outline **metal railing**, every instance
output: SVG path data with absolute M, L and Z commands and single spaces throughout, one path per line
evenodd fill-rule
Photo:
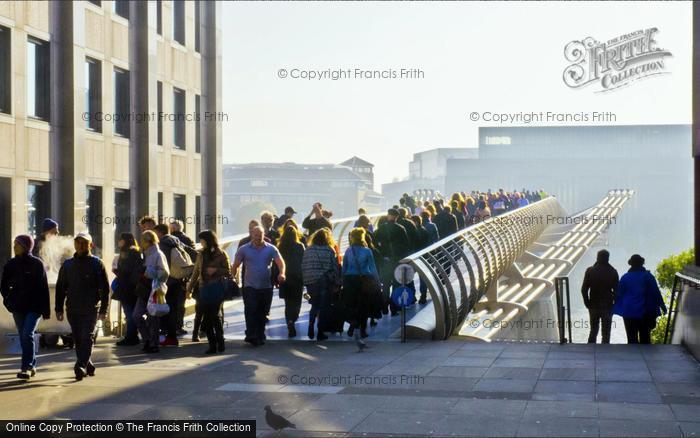
M 482 297 L 497 291 L 497 280 L 526 250 L 547 227 L 553 218 L 565 216 L 564 210 L 554 196 L 494 217 L 490 218 L 462 230 L 402 260 L 401 263 L 410 264 L 427 284 L 434 308 L 434 321 L 424 318 L 409 323 L 410 328 L 432 334 L 432 339 L 446 339 L 461 327 L 468 314 Z

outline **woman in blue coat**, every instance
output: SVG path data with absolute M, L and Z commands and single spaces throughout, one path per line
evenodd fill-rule
M 631 267 L 628 272 L 623 275 L 619 283 L 616 295 L 613 313 L 623 317 L 628 344 L 650 344 L 651 332 L 656 325 L 657 317 L 667 310 L 654 275 L 643 267 L 645 259 L 636 253 L 629 259 L 628 263 Z

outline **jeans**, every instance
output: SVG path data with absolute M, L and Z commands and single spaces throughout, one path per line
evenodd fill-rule
M 655 318 L 645 316 L 641 318 L 623 318 L 628 342 L 628 344 L 651 344 L 651 331 L 655 324 Z
M 144 342 L 151 347 L 157 347 L 159 344 L 159 318 L 149 315 L 147 311 L 147 302 L 143 298 L 139 297 L 134 308 L 133 316 L 139 332 Z
M 170 307 L 170 311 L 168 315 L 163 316 L 163 322 L 167 329 L 167 336 L 174 338 L 177 336 L 177 331 L 180 327 L 180 321 L 181 308 L 184 309 L 185 301 L 185 285 L 182 280 L 174 279 L 168 281 L 168 288 L 165 299 L 167 303 Z
M 127 339 L 138 339 L 138 330 L 133 316 L 134 308 L 135 306 L 130 304 L 122 303 L 122 308 L 125 315 L 126 323 L 126 332 L 124 338 Z
M 588 343 L 596 343 L 599 330 L 602 322 L 602 344 L 610 344 L 610 338 L 612 322 L 612 309 L 598 308 L 589 308 L 590 328 Z
M 19 336 L 20 343 L 22 351 L 21 370 L 26 371 L 36 368 L 35 340 L 34 339 L 35 332 L 41 317 L 39 313 L 33 312 L 21 313 L 17 312 L 12 314 Z
M 313 326 L 314 322 L 318 319 L 318 332 L 321 333 L 323 328 L 328 326 L 328 320 L 330 315 L 331 305 L 331 300 L 329 291 L 326 280 L 320 280 L 313 284 L 307 285 L 307 290 L 311 298 L 311 307 L 309 315 L 309 325 Z
M 224 345 L 223 322 L 220 313 L 221 304 L 202 304 L 200 309 L 202 312 L 202 324 L 205 329 L 210 348 L 215 349 Z
M 266 339 L 265 332 L 265 318 L 272 300 L 273 288 L 265 289 L 256 289 L 249 287 L 244 287 L 242 292 L 244 304 L 244 312 L 246 324 L 245 341 L 263 341 Z
M 86 368 L 91 364 L 91 357 L 93 346 L 93 333 L 94 335 L 97 319 L 97 313 L 84 315 L 82 314 L 74 314 L 68 313 L 67 318 L 70 325 L 74 341 L 75 352 L 77 358 L 75 367 Z

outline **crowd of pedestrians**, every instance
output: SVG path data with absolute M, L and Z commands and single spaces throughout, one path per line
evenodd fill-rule
M 316 202 L 299 227 L 294 218 L 299 213 L 289 206 L 279 218 L 267 211 L 249 222 L 249 235 L 240 241 L 232 262 L 220 246 L 215 231 L 203 230 L 197 237 L 199 247 L 183 232 L 182 222 L 160 224 L 150 215 L 139 220 L 140 236 L 123 232 L 118 239 L 119 253 L 111 267 L 115 278 L 110 286 L 103 262 L 91 254 L 92 239 L 88 233 L 78 233 L 74 238 L 75 254 L 61 265 L 56 286 L 55 314 L 60 321 L 66 315 L 72 331 L 76 353 L 75 374 L 77 381 L 96 372 L 90 358 L 97 319 L 105 320 L 110 299 L 120 302 L 126 324 L 125 336 L 116 343 L 121 347 L 141 345 L 145 354 L 157 353 L 161 348 L 176 346 L 187 332 L 183 324 L 186 300 L 193 297 L 196 301 L 192 341 L 197 342 L 205 335 L 209 345 L 207 355 L 225 351 L 222 304 L 240 291 L 244 306 L 246 344 L 263 346 L 275 287 L 285 304 L 284 316 L 289 338 L 298 337 L 296 326 L 304 298 L 311 304 L 307 336 L 322 342 L 333 332 L 343 332 L 345 323 L 350 324 L 346 334 L 360 341 L 369 336 L 368 326 L 376 325 L 376 319 L 397 315 L 399 309 L 389 297 L 399 285 L 393 274 L 400 260 L 474 223 L 527 205 L 548 196 L 544 191 L 499 191 L 455 193 L 448 199 L 437 199 L 420 202 L 407 194 L 374 223 L 362 208 L 348 236 L 349 245 L 342 255 L 332 235 L 332 213 Z M 643 268 L 644 260 L 635 254 L 630 260 L 630 271 L 618 280 L 617 272 L 609 264 L 607 251 L 599 252 L 597 264 L 587 270 L 582 291 L 592 320 L 590 341 L 594 342 L 602 324 L 603 342 L 609 342 L 612 313 L 622 315 L 630 342 L 649 342 L 649 333 L 664 306 L 654 276 Z M 50 319 L 48 283 L 42 261 L 37 257 L 32 236 L 20 235 L 14 241 L 15 256 L 4 268 L 0 287 L 6 306 L 13 313 L 23 351 L 20 379 L 29 379 L 35 374 L 34 333 L 41 318 Z M 412 303 L 427 303 L 427 285 L 422 280 L 417 289 L 412 279 L 405 285 L 412 293 Z M 40 242 L 58 232 L 58 224 L 47 218 Z

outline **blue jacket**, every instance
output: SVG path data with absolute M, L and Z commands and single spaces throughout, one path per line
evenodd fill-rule
M 378 279 L 378 272 L 376 268 L 375 262 L 371 249 L 357 245 L 353 245 L 346 250 L 343 260 L 342 275 L 371 275 Z
M 644 316 L 658 317 L 661 313 L 660 309 L 665 309 L 665 305 L 656 280 L 653 274 L 643 268 L 633 268 L 626 273 L 621 278 L 617 289 L 613 313 L 621 316 L 624 318 L 641 318 Z

